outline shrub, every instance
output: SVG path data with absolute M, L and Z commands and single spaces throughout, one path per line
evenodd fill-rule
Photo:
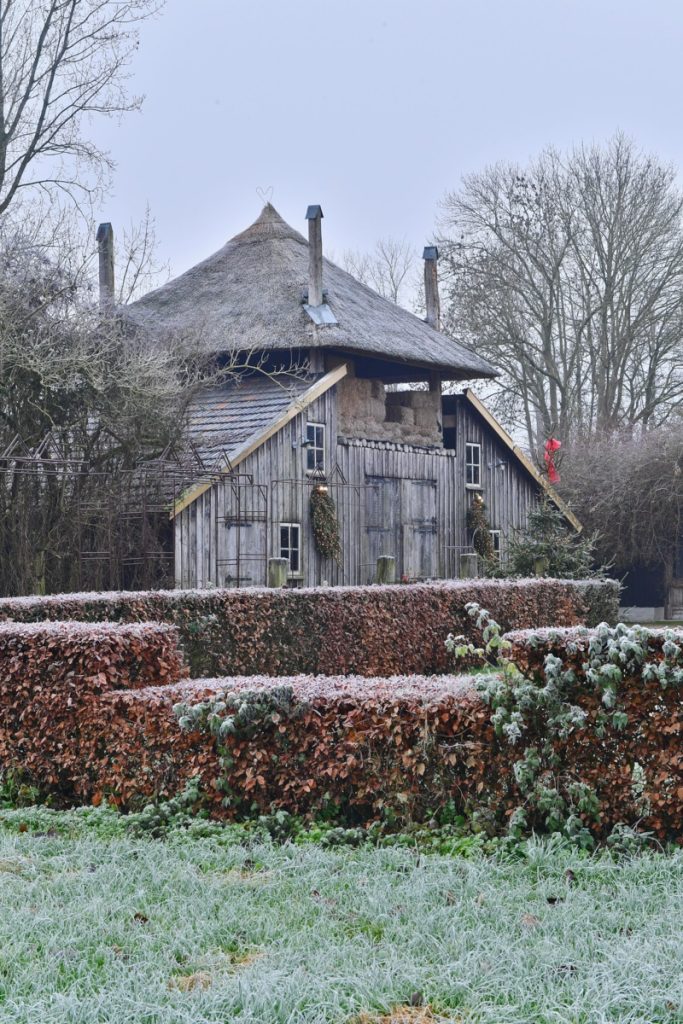
M 562 581 L 545 579 L 496 581 L 482 579 L 435 584 L 289 590 L 245 589 L 87 594 L 0 600 L 0 617 L 28 622 L 49 619 L 108 620 L 122 622 L 155 620 L 175 624 L 193 676 L 247 675 L 344 674 L 387 676 L 402 673 L 430 674 L 450 669 L 443 638 L 453 629 L 477 637 L 464 606 L 473 600 L 488 608 L 506 630 L 549 625 L 595 624 L 604 619 L 616 621 L 619 587 L 614 581 Z
M 371 679 L 364 677 L 290 677 L 277 680 L 259 677 L 192 681 L 140 690 L 114 690 L 84 699 L 77 710 L 77 729 L 63 717 L 53 721 L 49 731 L 33 731 L 22 741 L 15 735 L 6 755 L 10 764 L 19 756 L 31 778 L 49 782 L 62 802 L 114 800 L 120 807 L 136 809 L 151 799 L 177 797 L 191 780 L 200 781 L 205 805 L 214 816 L 231 818 L 273 813 L 280 809 L 310 817 L 320 813 L 352 823 L 376 819 L 419 820 L 454 799 L 459 807 L 473 808 L 479 793 L 504 770 L 504 761 L 491 756 L 492 731 L 485 706 L 477 698 L 470 679 L 450 677 Z
M 0 759 L 8 771 L 21 770 L 24 782 L 46 788 L 61 802 L 112 801 L 129 810 L 158 799 L 189 799 L 215 817 L 236 818 L 287 813 L 355 824 L 376 820 L 403 822 L 429 819 L 443 809 L 472 819 L 489 833 L 557 830 L 587 843 L 618 825 L 639 825 L 665 840 L 683 836 L 683 726 L 681 637 L 648 631 L 601 627 L 597 629 L 543 630 L 511 634 L 509 650 L 524 672 L 487 673 L 468 677 L 262 677 L 198 680 L 134 689 L 101 686 L 94 676 L 84 687 L 55 675 L 51 687 L 10 708 L 11 724 L 4 716 Z M 495 645 L 498 633 L 484 620 L 479 627 Z
M 562 579 L 577 579 L 602 578 L 605 570 L 597 567 L 596 538 L 578 534 L 569 527 L 563 513 L 547 498 L 529 510 L 527 529 L 515 533 L 509 540 L 506 560 L 500 562 L 489 559 L 487 565 L 489 574 L 493 576 L 529 576 L 533 574 Z
M 176 682 L 185 672 L 178 644 L 178 631 L 173 627 L 155 623 L 123 625 L 72 623 L 0 624 L 0 766 L 4 774 L 15 771 L 42 787 L 62 785 L 68 765 L 76 772 L 87 771 L 88 766 L 80 762 L 78 731 L 81 716 L 92 700 L 108 691 L 147 687 L 152 683 Z M 113 723 L 102 721 L 103 739 L 108 737 Z
M 683 833 L 683 753 L 679 747 L 683 724 L 683 632 L 648 630 L 638 627 L 600 625 L 597 629 L 551 629 L 515 632 L 501 640 L 497 624 L 476 605 L 469 610 L 482 627 L 489 652 L 496 655 L 502 672 L 482 678 L 477 689 L 493 711 L 491 720 L 500 742 L 509 746 L 512 761 L 504 803 L 516 805 L 510 819 L 511 830 L 520 833 L 531 828 L 563 832 L 590 845 L 592 833 L 601 834 L 616 824 L 630 825 L 639 820 L 661 838 L 680 838 Z

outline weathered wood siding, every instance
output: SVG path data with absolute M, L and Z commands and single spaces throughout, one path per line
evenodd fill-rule
M 461 544 L 466 545 L 471 542 L 465 524 L 466 516 L 474 491 L 465 487 L 465 452 L 467 442 L 481 445 L 481 493 L 487 507 L 487 515 L 491 528 L 501 530 L 502 549 L 504 554 L 506 542 L 512 531 L 522 529 L 526 526 L 529 507 L 538 499 L 539 487 L 511 452 L 463 399 L 456 405 L 456 457 L 460 468 L 459 495 L 459 520 L 461 524 Z
M 279 524 L 284 522 L 301 524 L 301 542 L 302 582 L 309 584 L 317 583 L 315 557 L 308 510 L 311 479 L 306 470 L 306 447 L 302 445 L 308 422 L 325 423 L 325 459 L 328 477 L 334 466 L 336 449 L 336 400 L 333 389 L 314 402 L 247 458 L 232 473 L 221 478 L 176 517 L 176 586 L 188 587 L 265 585 L 268 557 L 279 557 Z
M 524 527 L 530 503 L 537 498 L 538 488 L 507 448 L 465 403 L 457 403 L 455 450 L 425 449 L 391 442 L 338 437 L 336 386 L 309 406 L 228 475 L 219 480 L 176 518 L 176 584 L 185 587 L 265 585 L 268 558 L 280 556 L 280 523 L 300 524 L 301 554 L 300 575 L 291 581 L 304 585 L 369 583 L 373 580 L 379 554 L 395 556 L 398 574 L 412 578 L 457 577 L 462 552 L 472 549 L 465 522 L 472 493 L 465 485 L 465 443 L 481 444 L 481 487 L 492 529 L 501 529 L 503 544 L 511 529 Z M 321 558 L 315 549 L 309 511 L 310 492 L 316 481 L 306 471 L 306 447 L 302 445 L 308 422 L 325 423 L 325 479 L 337 506 L 343 553 L 340 563 Z
M 384 442 L 340 439 L 337 448 L 337 469 L 348 485 L 342 489 L 345 505 L 342 519 L 344 560 L 342 582 L 367 583 L 373 581 L 377 557 L 381 554 L 394 556 L 397 561 L 397 574 L 412 577 L 447 577 L 455 575 L 453 548 L 457 544 L 458 526 L 456 493 L 457 481 L 456 459 L 453 452 L 441 450 L 432 451 Z

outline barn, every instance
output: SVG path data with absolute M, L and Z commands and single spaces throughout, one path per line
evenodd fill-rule
M 173 506 L 176 584 L 181 587 L 264 586 L 279 561 L 280 581 L 292 586 L 367 584 L 377 578 L 378 559 L 390 556 L 389 571 L 406 580 L 453 578 L 473 572 L 473 539 L 466 525 L 471 501 L 484 499 L 495 550 L 503 558 L 510 532 L 524 527 L 529 506 L 545 493 L 561 508 L 572 528 L 581 529 L 573 514 L 471 390 L 445 394 L 443 384 L 493 378 L 497 371 L 489 362 L 440 332 L 436 248 L 425 248 L 425 321 L 386 300 L 322 255 L 322 208 L 313 205 L 307 210 L 308 238 L 303 237 L 268 203 L 256 221 L 202 263 L 127 307 L 124 316 L 135 329 L 157 335 L 190 334 L 210 353 L 250 368 L 224 384 L 199 392 L 190 409 L 186 435 L 197 457 L 197 476 Z M 101 253 L 105 281 L 107 253 Z

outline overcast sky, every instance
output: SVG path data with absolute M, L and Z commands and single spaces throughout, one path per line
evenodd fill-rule
M 406 237 L 419 251 L 434 227 L 440 197 L 457 187 L 462 175 L 499 160 L 525 161 L 549 143 L 563 148 L 580 141 L 603 140 L 620 127 L 643 147 L 683 167 L 681 111 L 683 92 L 683 2 L 676 0 L 238 0 L 169 0 L 162 14 L 144 27 L 131 85 L 147 96 L 141 113 L 94 127 L 96 139 L 116 158 L 115 191 L 99 213 L 116 228 L 141 217 L 148 201 L 156 219 L 160 253 L 176 275 L 213 252 L 255 219 L 262 205 L 257 189 L 273 188 L 273 203 L 287 220 L 304 233 L 306 205 L 320 202 L 324 212 L 324 244 L 339 257 L 344 248 L 369 249 L 380 236 Z

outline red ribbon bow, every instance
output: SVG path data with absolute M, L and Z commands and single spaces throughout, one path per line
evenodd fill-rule
M 549 481 L 554 484 L 560 481 L 560 476 L 555 466 L 554 456 L 555 452 L 561 448 L 561 442 L 554 438 L 550 438 L 545 442 L 544 449 L 544 459 L 546 466 Z

